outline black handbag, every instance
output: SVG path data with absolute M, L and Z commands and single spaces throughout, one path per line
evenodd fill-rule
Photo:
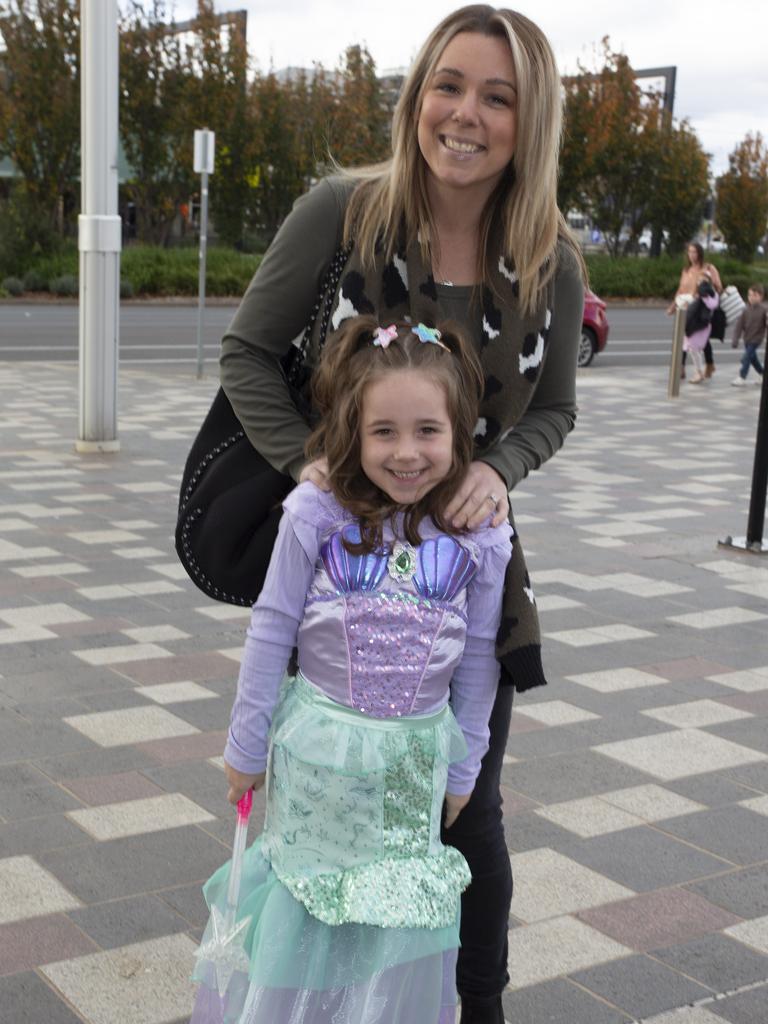
M 243 606 L 252 606 L 262 589 L 278 529 L 282 502 L 295 484 L 293 479 L 277 470 L 251 445 L 223 389 L 219 389 L 186 460 L 181 486 L 174 544 L 180 560 L 193 582 L 212 599 Z M 321 315 L 319 345 L 325 342 L 333 299 L 351 248 L 342 246 L 336 253 L 320 287 L 318 298 L 300 342 L 280 361 L 293 402 L 305 418 L 309 418 L 309 407 L 305 397 L 309 378 L 304 362 L 317 316 Z

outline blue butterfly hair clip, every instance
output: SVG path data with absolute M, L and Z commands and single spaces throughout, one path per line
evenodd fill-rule
M 423 343 L 435 344 L 450 352 L 450 348 L 441 341 L 441 332 L 436 328 L 431 328 L 420 322 L 416 327 L 412 328 L 412 333 Z

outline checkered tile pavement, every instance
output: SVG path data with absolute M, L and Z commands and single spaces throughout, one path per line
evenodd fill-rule
M 716 548 L 717 537 L 745 532 L 759 389 L 734 390 L 718 378 L 669 402 L 662 372 L 642 369 L 624 375 L 596 368 L 579 376 L 580 421 L 562 453 L 515 491 L 514 503 L 541 611 L 550 686 L 517 699 L 504 774 L 505 820 L 516 885 L 509 936 L 511 985 L 503 999 L 512 1024 L 724 1024 L 767 1024 L 768 1007 L 768 560 Z M 189 970 L 205 916 L 199 885 L 226 857 L 233 823 L 224 788 L 220 757 L 247 612 L 210 602 L 188 582 L 172 551 L 176 492 L 186 449 L 216 386 L 176 372 L 125 370 L 121 374 L 119 454 L 76 456 L 77 370 L 70 365 L 4 364 L 0 383 L 0 1017 L 16 1024 L 181 1024 L 191 1012 Z

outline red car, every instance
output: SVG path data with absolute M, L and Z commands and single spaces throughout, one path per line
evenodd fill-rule
M 609 327 L 606 315 L 606 304 L 589 289 L 585 289 L 583 322 L 578 354 L 578 367 L 585 367 L 590 364 L 595 354 L 603 350 L 607 342 Z

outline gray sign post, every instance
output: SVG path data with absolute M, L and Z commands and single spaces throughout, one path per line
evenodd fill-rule
M 201 129 L 194 132 L 194 173 L 201 173 L 200 206 L 199 254 L 199 287 L 197 341 L 197 378 L 201 379 L 203 375 L 203 333 L 205 298 L 208 211 L 208 175 L 214 172 L 215 133 L 207 129 Z

